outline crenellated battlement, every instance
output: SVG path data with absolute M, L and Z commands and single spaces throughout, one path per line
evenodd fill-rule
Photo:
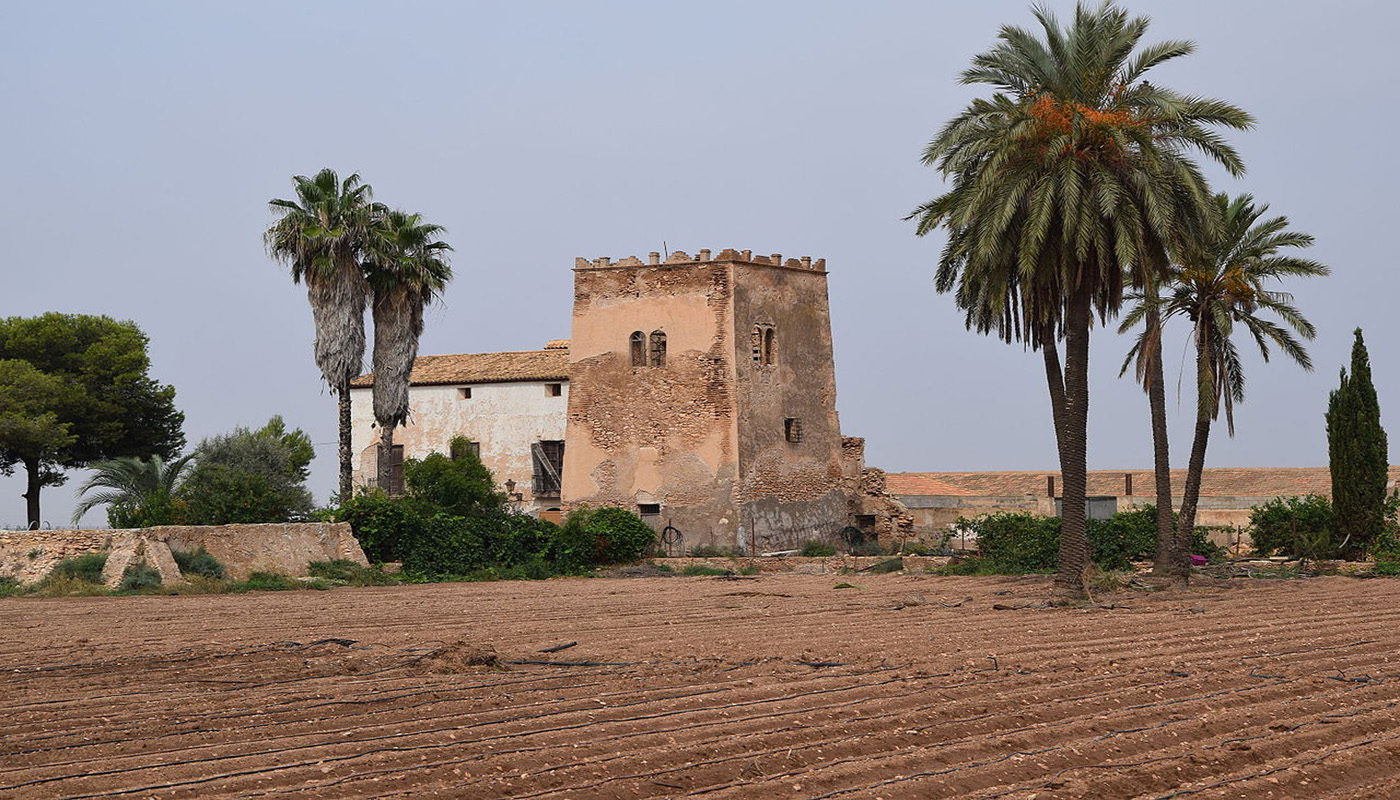
M 663 262 L 661 253 L 654 251 L 649 253 L 645 262 L 633 255 L 615 260 L 606 256 L 595 259 L 575 258 L 574 270 L 593 270 L 627 268 L 650 266 L 679 266 L 710 262 L 725 262 L 767 266 L 794 270 L 826 273 L 826 259 L 814 259 L 809 256 L 784 259 L 782 254 L 756 255 L 750 250 L 723 249 L 717 256 L 712 257 L 710 249 L 700 249 L 694 257 L 683 251 L 672 251 Z

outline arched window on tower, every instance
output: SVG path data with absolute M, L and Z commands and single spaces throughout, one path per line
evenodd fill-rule
M 659 331 L 653 331 L 650 336 L 650 367 L 664 367 L 666 362 L 666 333 Z
M 765 365 L 772 365 L 776 363 L 776 355 L 775 328 L 769 327 L 763 331 L 762 354 L 762 363 Z
M 640 331 L 636 331 L 630 335 L 630 355 L 632 367 L 646 367 L 645 334 Z

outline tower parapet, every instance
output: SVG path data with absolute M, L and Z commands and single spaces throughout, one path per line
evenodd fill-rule
M 660 252 L 654 251 L 649 253 L 645 262 L 636 256 L 629 256 L 617 259 L 602 257 L 594 259 L 575 258 L 574 270 L 595 270 L 650 266 L 684 266 L 710 262 L 739 263 L 813 272 L 826 272 L 825 258 L 814 259 L 810 256 L 784 259 L 782 254 L 776 253 L 766 255 L 755 254 L 750 250 L 723 249 L 714 257 L 710 249 L 701 249 L 693 256 L 681 250 L 673 251 L 663 260 Z

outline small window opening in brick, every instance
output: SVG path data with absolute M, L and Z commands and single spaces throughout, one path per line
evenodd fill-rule
M 666 333 L 659 331 L 653 331 L 650 336 L 650 366 L 655 367 L 664 367 L 666 362 L 666 352 L 667 348 Z
M 765 365 L 774 365 L 776 354 L 775 347 L 775 330 L 770 327 L 764 330 L 762 349 L 762 363 Z
M 472 399 L 472 387 L 460 387 L 459 392 L 460 399 Z
M 874 530 L 876 525 L 876 515 L 855 515 L 856 526 L 863 532 L 870 532 Z
M 646 504 L 638 504 L 638 514 L 642 516 L 655 516 L 661 514 L 661 508 L 660 504 L 652 503 Z
M 755 325 L 752 332 L 751 337 L 752 357 L 755 364 L 762 364 L 762 353 L 763 331 L 761 326 Z
M 632 367 L 646 367 L 645 334 L 639 330 L 630 335 L 630 354 Z
M 786 441 L 791 442 L 802 442 L 802 429 L 801 420 L 797 418 L 786 418 L 784 422 L 784 433 Z
M 547 396 L 552 397 L 558 397 L 562 396 L 562 384 L 558 383 L 547 383 L 545 386 Z

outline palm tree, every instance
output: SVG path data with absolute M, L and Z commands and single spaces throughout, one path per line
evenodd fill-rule
M 263 235 L 271 256 L 289 264 L 294 282 L 306 284 L 316 330 L 315 359 L 325 381 L 337 395 L 339 408 L 339 496 L 343 502 L 352 495 L 351 408 L 349 382 L 361 372 L 365 348 L 364 315 L 368 288 L 361 265 L 380 206 L 371 202 L 372 190 L 356 173 L 341 180 L 332 169 L 323 169 L 311 178 L 296 175 L 293 179 L 297 200 L 272 199 L 268 205 L 280 217 Z
M 406 421 L 409 409 L 408 398 L 409 379 L 423 328 L 423 312 L 441 293 L 452 274 L 446 258 L 452 247 L 438 238 L 447 231 L 441 226 L 423 222 L 419 214 L 391 211 L 381 217 L 366 265 L 373 296 L 374 343 L 373 350 L 373 411 L 381 433 L 377 466 L 377 482 L 382 489 L 390 491 L 394 429 Z
M 87 512 L 98 505 L 109 504 L 109 521 L 118 524 L 116 517 L 122 514 L 130 520 L 127 524 L 142 527 L 157 524 L 171 524 L 174 520 L 170 518 L 171 501 L 185 469 L 193 456 L 187 456 L 166 463 L 159 455 L 143 460 L 132 456 L 94 463 L 91 467 L 96 471 L 78 488 L 77 495 L 83 498 L 73 513 L 72 521 L 76 525 Z M 92 492 L 98 488 L 105 491 Z
M 940 292 L 956 291 L 956 301 L 968 314 L 969 326 L 1040 348 L 1045 357 L 1063 481 L 1061 548 L 1055 590 L 1058 601 L 1084 599 L 1090 562 L 1086 531 L 1086 506 L 1089 332 L 1094 319 L 1116 313 L 1126 285 L 1144 285 L 1168 267 L 1168 249 L 1191 232 L 1210 225 L 1208 188 L 1189 152 L 1202 152 L 1236 174 L 1244 170 L 1237 154 L 1210 126 L 1250 127 L 1251 117 L 1223 101 L 1188 96 L 1150 84 L 1142 76 L 1155 65 L 1192 53 L 1192 43 L 1175 41 L 1138 47 L 1150 21 L 1106 3 L 1096 10 L 1080 5 L 1071 24 L 1063 27 L 1043 6 L 1034 8 L 1041 35 L 1016 27 L 1002 27 L 997 46 L 975 57 L 961 82 L 994 86 L 992 97 L 976 100 L 942 128 L 924 152 L 924 161 L 952 180 L 950 190 L 911 213 L 921 235 L 943 226 L 949 233 L 935 279 Z M 1058 353 L 1046 348 L 1062 336 L 1065 347 L 1062 369 Z
M 1281 249 L 1311 247 L 1313 236 L 1288 230 L 1289 218 L 1281 216 L 1259 221 L 1269 206 L 1257 205 L 1249 193 L 1233 199 L 1223 192 L 1213 198 L 1221 224 L 1217 232 L 1186 251 L 1183 267 L 1175 272 L 1170 294 L 1163 300 L 1163 320 L 1182 315 L 1192 321 L 1192 340 L 1196 353 L 1197 407 L 1196 423 L 1176 535 L 1175 583 L 1184 584 L 1190 575 L 1187 565 L 1208 441 L 1213 421 L 1224 411 L 1229 435 L 1234 436 L 1234 406 L 1245 399 L 1245 379 L 1238 350 L 1231 338 L 1236 326 L 1244 327 L 1268 362 L 1271 343 L 1306 370 L 1312 370 L 1310 358 L 1294 334 L 1310 341 L 1316 330 L 1292 304 L 1292 295 L 1265 289 L 1267 282 L 1292 277 L 1326 276 L 1330 270 L 1319 262 L 1278 253 Z M 1284 322 L 1282 326 L 1259 315 L 1267 310 Z
M 1143 328 L 1126 357 L 1120 371 L 1120 378 L 1130 366 L 1135 366 L 1135 377 L 1148 395 L 1154 456 L 1154 479 L 1157 532 L 1153 573 L 1159 576 L 1169 574 L 1173 564 L 1184 565 L 1190 553 L 1177 553 L 1172 497 L 1164 375 L 1162 359 L 1162 314 L 1159 288 L 1155 282 L 1146 291 L 1129 295 L 1140 302 L 1124 319 L 1119 328 L 1119 334 L 1127 333 L 1141 321 Z

